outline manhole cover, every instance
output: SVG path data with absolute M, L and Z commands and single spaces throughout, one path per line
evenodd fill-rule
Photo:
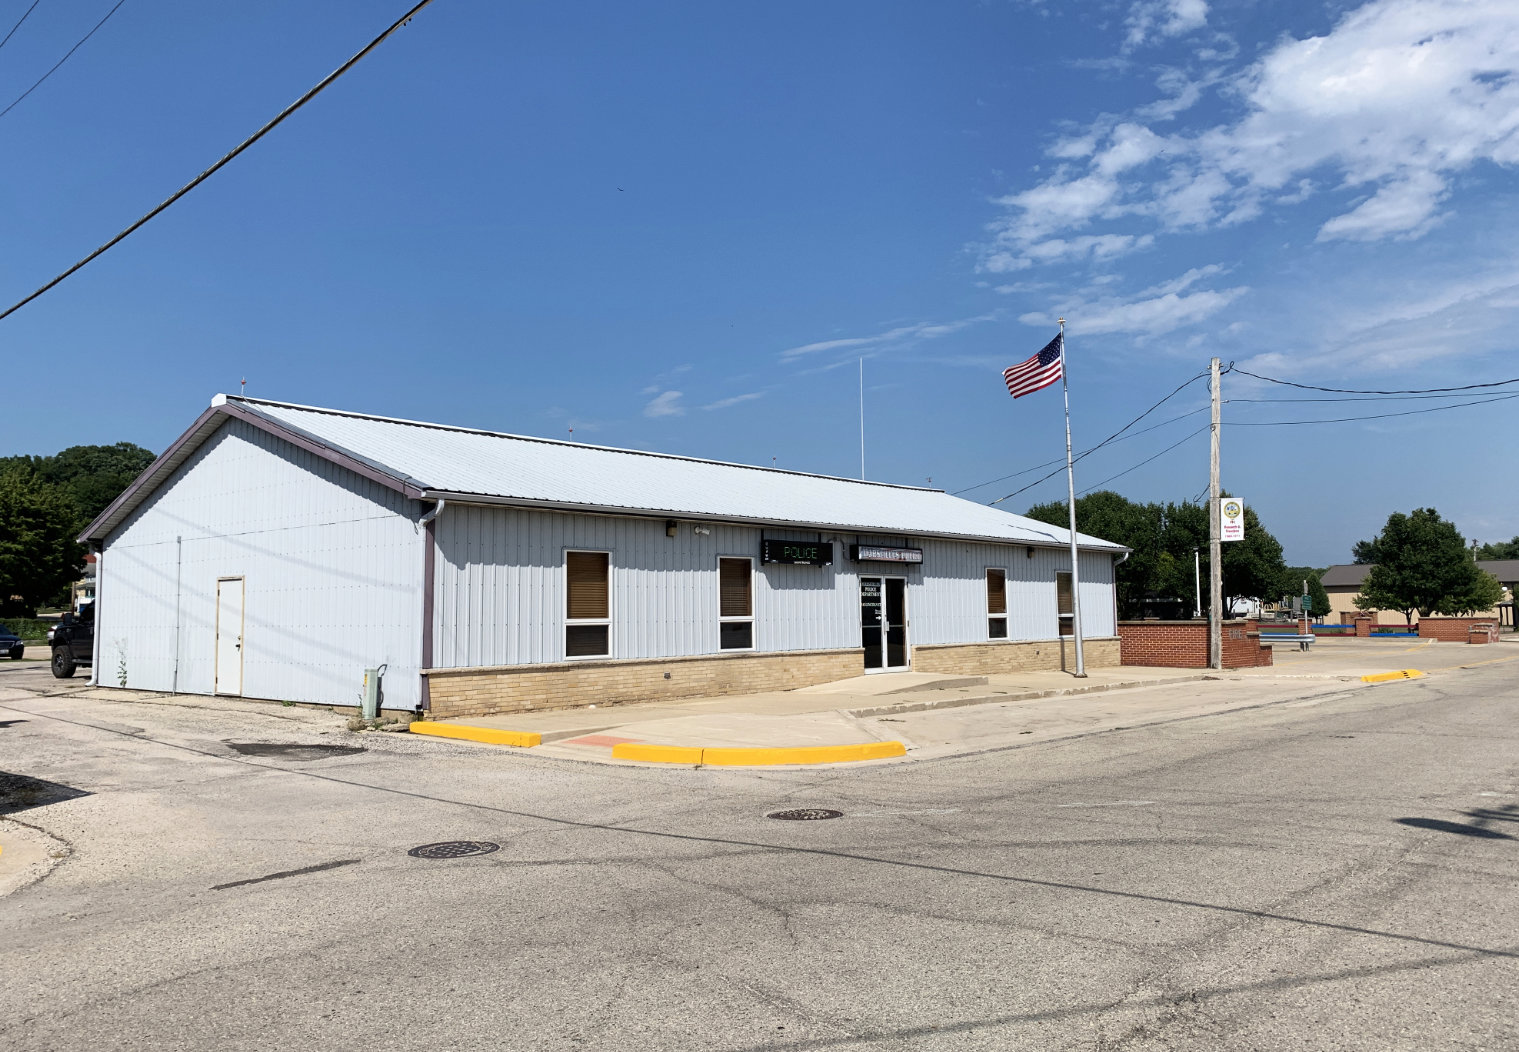
M 309 761 L 365 752 L 367 747 L 347 745 L 241 742 L 224 742 L 230 748 L 241 755 L 276 758 L 297 761 Z
M 465 840 L 444 842 L 422 845 L 411 849 L 406 853 L 412 857 L 432 859 L 449 859 L 488 854 L 499 850 L 499 844 L 490 842 Z
M 766 818 L 791 821 L 809 821 L 834 819 L 843 817 L 843 812 L 836 810 L 816 808 L 799 808 L 768 813 Z

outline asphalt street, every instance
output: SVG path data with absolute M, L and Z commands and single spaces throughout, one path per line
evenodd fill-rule
M 619 768 L 408 735 L 345 733 L 329 714 L 288 707 L 90 700 L 33 672 L 0 677 L 0 833 L 17 830 L 55 857 L 47 875 L 0 898 L 0 1049 L 37 1050 L 904 1049 L 1517 1049 L 1519 1033 L 1519 665 L 1501 664 L 1163 724 L 910 763 L 795 770 Z M 458 858 L 414 858 L 408 849 L 454 839 L 495 843 L 499 850 Z M 765 815 L 785 808 L 835 808 L 837 820 L 779 821 Z

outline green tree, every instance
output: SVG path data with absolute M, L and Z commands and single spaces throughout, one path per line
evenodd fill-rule
M 1421 616 L 1463 614 L 1492 608 L 1501 598 L 1502 590 L 1497 580 L 1477 567 L 1462 535 L 1432 507 L 1406 514 L 1394 512 L 1377 538 L 1357 543 L 1354 550 L 1357 561 L 1374 563 L 1355 602 L 1359 609 L 1385 609 L 1401 611 L 1408 623 L 1416 610 Z
M 0 466 L 0 612 L 8 616 L 31 616 L 38 606 L 56 596 L 80 575 L 84 562 L 84 548 L 74 540 L 80 512 L 69 494 L 62 488 L 46 481 L 22 465 Z
M 1282 546 L 1263 526 L 1256 512 L 1247 505 L 1244 514 L 1245 523 L 1244 540 L 1223 543 L 1223 590 L 1227 614 L 1239 601 L 1253 599 L 1272 601 L 1280 598 L 1280 591 L 1286 572 Z
M 1117 592 L 1120 618 L 1143 617 L 1145 599 L 1181 600 L 1189 607 L 1196 596 L 1194 552 L 1200 550 L 1206 581 L 1209 528 L 1207 507 L 1196 503 L 1138 504 L 1108 490 L 1077 499 L 1077 518 L 1079 531 L 1129 546 L 1134 552 L 1117 570 Z M 1280 543 L 1264 528 L 1253 510 L 1246 508 L 1246 540 L 1223 545 L 1223 591 L 1231 606 L 1241 599 L 1280 599 L 1285 567 Z M 1063 528 L 1067 523 L 1066 502 L 1056 501 L 1030 507 L 1028 516 Z M 1205 610 L 1207 588 L 1197 605 Z
M 1311 617 L 1323 617 L 1329 615 L 1333 608 L 1328 596 L 1321 582 L 1322 570 L 1309 567 L 1287 567 L 1281 589 L 1282 596 L 1302 596 L 1303 581 L 1307 580 Z
M 1506 542 L 1486 543 L 1476 549 L 1475 556 L 1476 560 L 1512 560 L 1519 559 L 1519 535 Z
M 120 442 L 110 446 L 90 445 L 69 447 L 52 457 L 42 458 L 37 468 L 40 477 L 64 488 L 72 497 L 79 511 L 81 529 L 102 512 L 156 457 L 151 451 L 128 442 Z
M 1152 589 L 1164 553 L 1161 543 L 1162 522 L 1158 505 L 1139 505 L 1112 491 L 1099 491 L 1077 499 L 1077 524 L 1079 532 L 1121 544 L 1133 549 L 1131 556 L 1117 568 L 1115 584 L 1120 618 L 1142 617 L 1144 599 Z M 1068 528 L 1067 502 L 1055 501 L 1033 506 L 1027 511 L 1028 517 L 1063 528 Z

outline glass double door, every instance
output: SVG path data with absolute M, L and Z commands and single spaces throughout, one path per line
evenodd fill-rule
M 861 626 L 865 672 L 907 669 L 909 665 L 907 632 L 905 579 L 864 575 L 860 580 Z

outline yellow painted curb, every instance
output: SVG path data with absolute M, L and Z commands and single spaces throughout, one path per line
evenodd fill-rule
M 1416 669 L 1407 669 L 1361 676 L 1361 680 L 1366 683 L 1378 683 L 1399 680 L 1414 679 L 1423 677 L 1425 673 Z
M 850 762 L 904 756 L 907 750 L 901 741 L 890 741 L 834 746 L 751 748 L 726 747 L 718 748 L 704 748 L 623 743 L 612 746 L 612 758 L 647 762 L 723 766 L 793 765 Z
M 619 743 L 612 746 L 612 758 L 657 763 L 701 764 L 703 752 L 702 748 L 636 743 Z
M 535 733 L 452 724 L 430 721 L 417 721 L 410 724 L 409 731 L 413 733 L 473 741 L 482 743 L 520 747 L 533 747 L 541 744 L 541 734 Z

